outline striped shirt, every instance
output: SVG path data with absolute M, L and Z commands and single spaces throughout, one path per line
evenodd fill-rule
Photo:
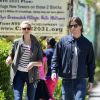
M 30 46 L 25 44 L 23 44 L 23 50 L 24 52 L 19 61 L 18 68 L 18 70 L 27 72 L 25 69 L 29 63 L 30 61 Z

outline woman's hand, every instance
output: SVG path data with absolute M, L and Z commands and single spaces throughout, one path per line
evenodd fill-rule
M 31 62 L 27 65 L 26 70 L 29 71 L 33 66 L 33 62 Z
M 6 60 L 6 64 L 8 65 L 12 63 L 12 59 L 11 56 L 8 56 Z

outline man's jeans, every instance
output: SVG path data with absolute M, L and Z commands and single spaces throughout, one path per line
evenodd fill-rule
M 22 100 L 23 90 L 25 82 L 26 82 L 27 86 L 27 94 L 28 100 L 34 100 L 35 93 L 36 89 L 36 86 L 34 84 L 30 83 L 29 84 L 28 76 L 28 72 L 25 72 L 17 71 L 16 75 L 14 79 L 13 87 L 14 95 L 14 100 Z
M 62 84 L 62 96 L 63 100 L 85 100 L 86 90 L 86 79 L 63 79 Z

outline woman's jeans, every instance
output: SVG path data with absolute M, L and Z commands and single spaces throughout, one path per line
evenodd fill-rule
M 26 82 L 27 86 L 27 94 L 28 100 L 34 100 L 35 93 L 36 89 L 36 86 L 34 84 L 30 83 L 29 84 L 28 76 L 28 72 L 25 72 L 17 71 L 16 75 L 14 79 L 13 87 L 14 95 L 14 100 L 22 100 L 23 91 L 25 82 Z
M 63 79 L 62 84 L 62 96 L 63 100 L 85 100 L 86 90 L 86 79 Z

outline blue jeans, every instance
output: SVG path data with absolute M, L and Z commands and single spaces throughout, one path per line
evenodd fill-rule
M 36 87 L 33 83 L 29 83 L 28 76 L 28 72 L 25 72 L 17 71 L 16 75 L 14 79 L 13 86 L 14 96 L 14 100 L 22 100 L 23 90 L 25 82 L 26 82 L 27 86 L 27 94 L 28 100 L 34 100 L 35 95 Z
M 62 84 L 62 96 L 63 100 L 85 100 L 86 90 L 86 79 L 63 79 Z

